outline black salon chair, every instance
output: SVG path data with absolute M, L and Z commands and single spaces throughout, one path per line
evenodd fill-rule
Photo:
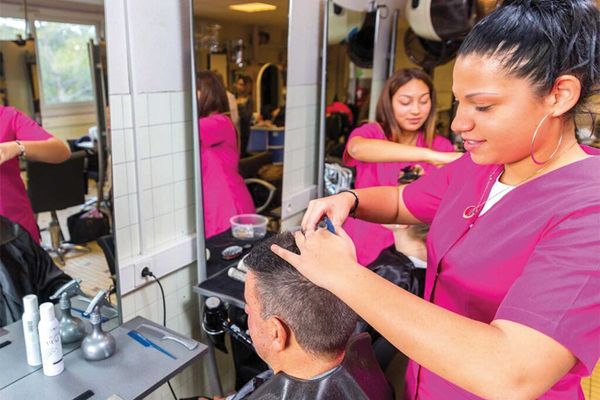
M 272 164 L 272 155 L 267 152 L 260 153 L 240 159 L 239 166 L 239 172 L 246 184 L 254 201 L 257 213 L 264 212 L 270 208 L 274 200 L 277 187 L 268 181 L 258 178 L 258 171 L 265 165 Z
M 111 295 L 116 292 L 116 257 L 115 250 L 114 237 L 112 234 L 99 237 L 96 241 L 102 250 L 105 256 L 113 284 L 112 288 L 110 290 Z
M 48 228 L 51 240 L 51 246 L 43 245 L 46 251 L 57 254 L 61 266 L 65 264 L 64 254 L 72 250 L 83 252 L 90 252 L 88 247 L 65 242 L 58 219 L 57 211 L 70 207 L 80 205 L 85 202 L 85 190 L 83 181 L 86 153 L 82 151 L 73 152 L 68 161 L 58 164 L 28 161 L 27 164 L 28 194 L 34 213 L 51 212 L 51 221 Z

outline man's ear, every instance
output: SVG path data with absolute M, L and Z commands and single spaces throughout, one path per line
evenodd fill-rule
M 290 333 L 289 329 L 283 321 L 276 317 L 271 317 L 269 320 L 269 330 L 271 334 L 272 344 L 271 342 L 272 349 L 276 352 L 280 352 L 285 350 L 289 346 Z
M 553 116 L 557 117 L 563 115 L 573 108 L 577 103 L 581 94 L 581 83 L 578 78 L 572 75 L 561 75 L 556 79 L 553 87 L 546 99 L 547 104 L 553 109 Z

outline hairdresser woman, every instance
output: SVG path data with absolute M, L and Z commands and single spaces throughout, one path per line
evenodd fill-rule
M 25 158 L 32 161 L 40 161 L 48 163 L 60 163 L 68 159 L 70 155 L 70 150 L 64 142 L 48 133 L 34 121 L 13 107 L 0 106 L 0 214 L 25 228 L 35 242 L 39 244 L 40 240 L 39 232 L 25 187 L 21 178 L 18 157 Z
M 254 213 L 255 209 L 252 198 L 244 181 L 238 171 L 240 152 L 237 139 L 237 133 L 232 121 L 226 114 L 229 110 L 228 102 L 225 88 L 222 82 L 214 72 L 202 71 L 197 74 L 200 150 L 204 219 L 204 232 L 206 239 L 230 229 L 230 217 L 239 214 Z
M 401 69 L 394 73 L 386 82 L 383 88 L 376 107 L 376 121 L 359 126 L 351 133 L 343 157 L 344 164 L 356 168 L 355 186 L 357 189 L 376 186 L 392 186 L 396 185 L 404 167 L 418 165 L 420 173 L 428 173 L 436 169 L 436 165 L 442 165 L 457 159 L 462 153 L 453 152 L 454 147 L 448 139 L 435 134 L 436 113 L 435 108 L 436 96 L 432 81 L 426 73 L 417 69 Z M 351 219 L 345 223 L 344 228 L 355 244 L 358 263 L 368 265 L 378 257 L 380 252 L 394 243 L 393 233 L 379 224 L 372 223 L 361 220 Z
M 590 374 L 600 355 L 600 158 L 597 151 L 576 143 L 574 115 L 583 109 L 592 89 L 600 85 L 600 13 L 594 0 L 506 0 L 500 8 L 478 23 L 463 43 L 454 68 L 453 91 L 460 104 L 451 128 L 463 136 L 468 155 L 400 189 L 391 187 L 357 190 L 358 203 L 350 192 L 311 202 L 302 223 L 306 234 L 295 234 L 302 255 L 295 255 L 274 246 L 273 250 L 300 270 L 307 278 L 338 296 L 412 360 L 407 370 L 405 399 L 584 399 L 579 379 Z M 337 227 L 354 211 L 359 218 L 382 223 L 431 223 L 428 244 L 428 265 L 425 301 L 397 287 L 356 264 L 353 245 L 341 228 L 336 236 L 314 226 L 325 213 L 330 216 Z

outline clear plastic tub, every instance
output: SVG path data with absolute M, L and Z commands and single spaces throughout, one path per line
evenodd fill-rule
M 230 218 L 230 221 L 233 237 L 242 240 L 255 240 L 263 238 L 266 234 L 267 228 L 268 218 L 258 214 L 240 214 Z

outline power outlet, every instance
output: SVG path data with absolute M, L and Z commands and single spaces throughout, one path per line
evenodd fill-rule
M 153 258 L 151 257 L 140 258 L 135 264 L 134 275 L 134 283 L 135 287 L 138 287 L 144 285 L 150 281 L 151 277 L 142 277 L 141 273 L 144 268 L 149 268 L 153 272 Z

